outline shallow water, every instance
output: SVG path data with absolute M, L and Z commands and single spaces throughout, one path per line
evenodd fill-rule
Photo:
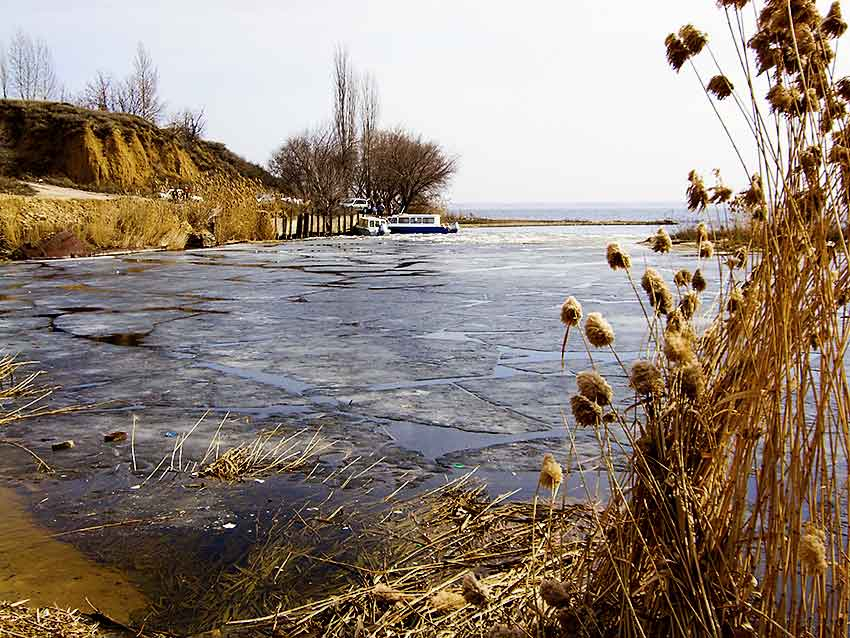
M 676 268 L 696 266 L 694 254 L 656 256 L 638 244 L 653 228 L 619 226 L 464 229 L 458 235 L 320 239 L 273 245 L 240 245 L 214 250 L 147 254 L 122 258 L 11 264 L 0 270 L 0 331 L 6 350 L 38 362 L 59 386 L 52 403 L 103 403 L 87 412 L 18 423 L 3 433 L 32 448 L 58 470 L 51 478 L 40 477 L 19 449 L 0 447 L 0 476 L 17 489 L 36 518 L 55 532 L 122 520 L 146 520 L 143 544 L 129 543 L 138 528 L 109 528 L 70 539 L 89 556 L 116 564 L 130 551 L 138 565 L 119 565 L 139 582 L 148 582 L 157 546 L 200 535 L 210 560 L 220 558 L 221 546 L 248 546 L 262 519 L 308 499 L 376 500 L 399 489 L 401 498 L 477 467 L 496 493 L 519 488 L 518 499 L 533 495 L 540 458 L 547 449 L 567 457 L 564 417 L 576 372 L 591 366 L 578 335 L 571 335 L 565 369 L 561 369 L 559 307 L 566 295 L 576 295 L 586 312 L 601 311 L 616 329 L 616 350 L 627 363 L 645 348 L 646 323 L 626 277 L 606 267 L 605 244 L 617 240 L 632 253 L 636 273 L 651 263 L 671 279 Z M 183 472 L 150 473 L 173 448 L 176 434 L 187 432 L 208 409 L 210 413 L 184 445 L 186 461 L 201 459 L 224 414 L 231 417 L 221 429 L 227 444 L 251 440 L 259 429 L 281 423 L 286 430 L 321 428 L 323 437 L 340 441 L 306 483 L 302 474 L 228 486 L 204 484 Z M 623 372 L 610 352 L 596 352 L 593 358 L 623 403 L 630 399 Z M 598 444 L 592 433 L 575 430 L 576 451 L 590 474 L 597 472 Z M 129 443 L 104 444 L 103 433 L 130 430 L 135 415 L 137 471 L 133 473 Z M 74 439 L 73 450 L 50 452 L 53 441 Z M 587 497 L 575 478 L 568 487 L 570 497 Z M 592 491 L 604 499 L 604 481 L 598 473 Z M 342 483 L 333 471 L 341 467 L 356 480 Z M 717 264 L 705 268 L 712 294 Z

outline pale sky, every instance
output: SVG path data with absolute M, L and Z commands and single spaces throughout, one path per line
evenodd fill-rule
M 144 42 L 160 72 L 160 93 L 171 109 L 205 106 L 208 119 L 207 137 L 224 143 L 249 160 L 265 164 L 273 150 L 289 136 L 326 120 L 331 114 L 331 65 L 335 45 L 346 45 L 357 70 L 373 73 L 380 89 L 383 126 L 402 125 L 436 141 L 459 158 L 459 170 L 449 192 L 454 202 L 681 202 L 690 168 L 706 173 L 719 166 L 731 187 L 744 186 L 745 176 L 693 73 L 686 66 L 678 76 L 666 65 L 663 39 L 688 21 L 709 33 L 715 53 L 729 69 L 737 68 L 724 15 L 711 0 L 559 0 L 553 1 L 449 0 L 295 0 L 267 1 L 183 0 L 132 2 L 125 0 L 0 0 L 0 40 L 7 43 L 17 28 L 49 42 L 60 77 L 69 91 L 77 93 L 99 68 L 121 76 L 127 73 L 138 41 Z M 730 99 L 720 105 L 735 131 L 744 132 Z M 717 72 L 705 52 L 698 62 L 706 78 Z M 830 3 L 818 1 L 824 12 Z M 737 87 L 739 76 L 729 73 Z

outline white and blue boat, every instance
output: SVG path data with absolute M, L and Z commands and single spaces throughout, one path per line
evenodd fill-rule
M 390 230 L 386 219 L 370 216 L 360 215 L 356 225 L 352 228 L 352 234 L 368 236 L 377 236 L 389 234 Z
M 453 225 L 442 225 L 440 215 L 436 214 L 402 214 L 389 217 L 387 221 L 390 230 L 393 234 L 426 233 L 435 233 L 440 234 L 455 233 L 459 231 L 459 224 L 455 222 Z

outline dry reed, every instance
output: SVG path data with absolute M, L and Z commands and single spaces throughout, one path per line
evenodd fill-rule
M 306 463 L 331 448 L 333 444 L 321 438 L 319 430 L 310 435 L 304 429 L 287 436 L 282 436 L 279 426 L 270 431 L 259 433 L 251 443 L 241 443 L 220 453 L 220 439 L 217 435 L 211 443 L 206 457 L 212 457 L 209 461 L 201 460 L 198 474 L 226 481 L 235 481 L 259 477 L 269 474 L 295 471 L 304 467 Z

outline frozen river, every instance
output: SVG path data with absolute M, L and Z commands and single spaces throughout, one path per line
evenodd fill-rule
M 695 266 L 694 254 L 657 256 L 637 243 L 655 230 L 646 226 L 465 229 L 453 236 L 318 239 L 274 245 L 245 245 L 183 253 L 152 253 L 116 258 L 4 265 L 0 274 L 0 327 L 5 351 L 39 363 L 59 387 L 51 404 L 102 404 L 89 411 L 15 424 L 4 434 L 27 445 L 58 468 L 52 477 L 37 476 L 21 450 L 0 447 L 0 472 L 44 525 L 64 531 L 97 522 L 182 513 L 150 534 L 159 539 L 203 533 L 205 539 L 251 531 L 250 516 L 270 502 L 284 507 L 290 499 L 320 497 L 330 484 L 290 476 L 205 490 L 189 489 L 191 478 L 154 476 L 146 486 L 137 487 L 174 444 L 174 435 L 188 431 L 203 412 L 212 411 L 185 444 L 186 458 L 200 458 L 224 415 L 231 415 L 221 430 L 227 443 L 251 440 L 258 430 L 280 424 L 288 431 L 308 427 L 337 442 L 316 476 L 326 476 L 339 466 L 369 469 L 345 487 L 355 499 L 364 493 L 383 496 L 400 488 L 406 494 L 476 468 L 495 494 L 520 488 L 519 498 L 532 496 L 543 451 L 553 451 L 564 461 L 568 450 L 563 423 L 576 372 L 590 367 L 578 334 L 570 340 L 566 370 L 561 370 L 559 306 L 567 295 L 577 296 L 588 312 L 601 311 L 615 328 L 617 352 L 626 363 L 636 358 L 646 335 L 645 322 L 625 274 L 607 268 L 604 246 L 617 240 L 632 253 L 638 279 L 646 262 L 659 268 L 671 280 L 674 269 Z M 622 402 L 629 401 L 623 372 L 609 353 L 594 358 Z M 96 542 L 72 539 L 90 553 L 111 561 L 127 543 L 105 533 Z M 579 456 L 589 470 L 594 470 L 598 444 L 592 432 L 575 431 Z M 130 430 L 135 415 L 137 471 L 132 473 L 129 442 L 105 445 L 103 433 Z M 74 449 L 52 454 L 52 442 L 74 439 Z M 585 497 L 577 481 L 570 482 L 570 497 Z M 712 294 L 717 267 L 706 268 Z

